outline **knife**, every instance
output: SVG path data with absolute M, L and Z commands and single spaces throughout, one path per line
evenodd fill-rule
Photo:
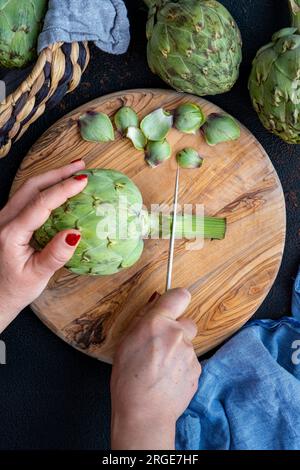
M 173 204 L 173 217 L 171 233 L 170 241 L 169 246 L 168 261 L 167 270 L 166 287 L 166 291 L 171 290 L 173 264 L 174 254 L 175 238 L 176 232 L 177 210 L 178 203 L 179 181 L 179 165 L 177 168 L 175 186 Z

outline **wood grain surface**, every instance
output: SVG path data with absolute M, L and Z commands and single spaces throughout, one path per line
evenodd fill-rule
M 201 250 L 186 250 L 188 241 L 176 240 L 173 279 L 173 287 L 184 286 L 192 292 L 192 301 L 186 315 L 197 322 L 198 334 L 194 342 L 196 353 L 200 355 L 217 345 L 238 330 L 255 312 L 272 286 L 281 262 L 285 238 L 285 202 L 280 182 L 268 156 L 254 136 L 243 125 L 241 139 L 209 148 L 200 133 L 195 136 L 182 134 L 175 130 L 171 131 L 168 137 L 173 149 L 173 156 L 169 161 L 152 170 L 144 162 L 143 153 L 134 149 L 129 141 L 116 135 L 116 141 L 105 144 L 84 142 L 80 137 L 77 124 L 78 116 L 88 110 L 103 111 L 111 116 L 123 105 L 132 106 L 141 118 L 160 106 L 170 111 L 185 101 L 199 102 L 206 114 L 221 111 L 218 107 L 198 97 L 164 90 L 139 89 L 115 93 L 95 100 L 77 109 L 60 120 L 37 141 L 23 161 L 14 181 L 12 193 L 29 177 L 63 165 L 77 158 L 84 158 L 87 168 L 111 168 L 123 172 L 137 183 L 147 207 L 154 203 L 172 203 L 176 168 L 174 154 L 185 146 L 194 146 L 204 157 L 204 164 L 200 170 L 182 170 L 180 177 L 179 204 L 204 204 L 206 215 L 227 217 L 227 236 L 223 241 L 206 240 Z M 87 354 L 107 362 L 112 362 L 115 348 L 127 327 L 155 290 L 163 292 L 165 284 L 168 250 L 168 240 L 147 240 L 142 257 L 136 265 L 113 276 L 101 277 L 77 276 L 64 269 L 56 273 L 43 293 L 32 305 L 32 309 L 49 328 L 68 343 Z

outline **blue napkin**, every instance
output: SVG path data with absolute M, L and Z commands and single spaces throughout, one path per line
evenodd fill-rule
M 177 422 L 176 445 L 177 450 L 225 449 L 240 450 L 261 450 L 300 449 L 300 270 L 294 285 L 292 305 L 293 317 L 284 317 L 278 321 L 268 320 L 252 320 L 211 358 L 202 364 L 203 371 L 199 381 L 198 390 L 188 408 Z
M 126 52 L 130 41 L 129 26 L 126 8 L 122 0 L 49 0 L 48 11 L 45 18 L 43 30 L 39 37 L 38 46 L 39 52 L 49 45 L 59 41 L 67 42 L 82 41 L 86 40 L 95 42 L 96 46 L 107 52 L 115 54 L 121 54 Z

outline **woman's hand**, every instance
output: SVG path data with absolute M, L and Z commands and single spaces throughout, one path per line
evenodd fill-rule
M 34 231 L 40 227 L 48 218 L 52 210 L 63 204 L 66 200 L 82 191 L 87 183 L 87 178 L 75 178 L 73 174 L 85 168 L 84 162 L 80 160 L 59 169 L 51 171 L 29 179 L 12 197 L 7 204 L 0 212 L 0 333 L 9 324 L 24 307 L 36 299 L 44 289 L 52 275 L 71 258 L 80 240 L 80 233 L 75 230 L 66 230 L 57 234 L 41 252 L 37 252 L 29 245 Z
M 174 289 L 148 304 L 142 312 L 143 316 L 123 340 L 115 355 L 111 381 L 112 407 L 112 448 L 120 450 L 141 449 L 174 449 L 175 443 L 175 422 L 188 406 L 197 389 L 201 368 L 191 342 L 197 332 L 194 322 L 188 319 L 179 319 L 190 302 L 190 293 L 184 289 Z

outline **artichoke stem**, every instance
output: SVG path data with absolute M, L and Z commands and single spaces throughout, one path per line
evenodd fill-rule
M 177 215 L 176 222 L 176 229 L 175 231 L 177 239 L 183 238 L 188 239 L 193 239 L 203 237 L 206 239 L 224 239 L 226 230 L 226 219 L 214 217 L 206 217 L 202 218 L 198 216 L 187 214 L 182 215 Z M 173 216 L 160 214 L 159 221 L 159 236 L 165 238 L 171 234 Z M 155 232 L 155 222 L 154 225 L 150 224 L 151 228 L 150 229 L 151 234 L 153 235 L 153 227 Z
M 299 34 L 300 32 L 300 4 L 298 0 L 289 0 L 289 4 L 292 16 L 292 26 L 298 29 Z

